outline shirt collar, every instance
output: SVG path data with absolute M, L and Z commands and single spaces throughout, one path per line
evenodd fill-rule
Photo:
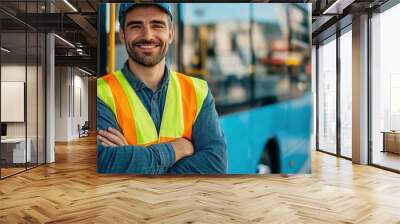
M 132 73 L 134 72 L 131 72 L 128 65 L 128 61 L 126 61 L 121 71 L 130 84 L 134 89 L 136 91 L 138 91 L 144 88 L 148 88 L 141 80 L 137 78 L 137 76 Z M 165 65 L 164 74 L 162 79 L 158 86 L 156 91 L 158 91 L 167 87 L 168 85 L 169 79 L 169 75 L 170 71 L 167 65 Z

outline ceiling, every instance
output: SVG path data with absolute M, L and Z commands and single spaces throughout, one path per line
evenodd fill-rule
M 36 37 L 37 33 L 50 32 L 57 34 L 61 38 L 55 37 L 55 43 L 56 65 L 69 65 L 78 66 L 94 72 L 96 71 L 97 45 L 97 20 L 98 0 L 0 0 L 0 25 L 2 33 L 2 45 L 12 50 L 3 60 L 13 61 L 16 63 L 21 60 L 25 61 L 25 55 L 28 60 L 35 56 L 37 51 L 40 51 L 43 46 L 37 43 Z M 71 60 L 64 55 L 75 59 Z M 20 35 L 25 33 L 26 31 L 27 35 Z M 69 44 L 62 40 L 66 40 Z
M 368 12 L 372 12 L 390 0 L 311 0 L 312 4 L 312 30 L 313 44 L 315 44 L 326 38 L 330 36 L 338 30 L 336 29 L 341 29 L 352 23 L 352 18 Z
M 117 0 L 114 1 L 80 0 L 0 0 L 0 26 L 3 34 L 2 41 L 3 47 L 8 43 L 8 48 L 16 49 L 15 57 L 19 57 L 36 52 L 36 41 L 31 40 L 34 36 L 27 34 L 27 41 L 21 33 L 30 32 L 55 32 L 60 38 L 55 38 L 56 52 L 56 64 L 61 65 L 72 65 L 84 67 L 96 72 L 97 38 L 97 14 L 99 2 L 124 2 Z M 351 21 L 353 17 L 359 14 L 378 7 L 389 0 L 292 0 L 293 3 L 312 3 L 312 35 L 314 43 L 332 34 L 337 28 L 337 24 L 344 26 Z M 256 2 L 289 2 L 286 0 L 271 0 L 261 1 L 257 0 Z M 26 52 L 24 50 L 26 40 L 28 44 Z M 70 44 L 67 43 L 61 39 L 67 40 Z

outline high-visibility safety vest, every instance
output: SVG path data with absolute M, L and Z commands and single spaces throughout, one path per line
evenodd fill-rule
M 159 134 L 158 134 L 153 120 L 138 96 L 127 80 L 122 72 L 119 70 L 115 72 L 108 74 L 97 79 L 97 95 L 113 112 L 125 138 L 129 145 L 148 145 L 172 141 L 178 138 L 184 137 L 190 140 L 192 139 L 192 129 L 195 121 L 201 109 L 208 92 L 208 86 L 206 81 L 181 74 L 170 70 L 170 77 L 167 89 L 166 100 L 162 117 Z

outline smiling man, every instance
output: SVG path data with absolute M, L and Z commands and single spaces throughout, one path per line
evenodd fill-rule
M 98 78 L 97 85 L 97 119 L 98 125 L 97 148 L 97 160 L 98 172 L 107 173 L 163 174 L 167 173 L 190 174 L 218 174 L 226 172 L 226 143 L 221 129 L 219 125 L 213 97 L 205 81 L 172 71 L 166 63 L 165 57 L 169 46 L 174 40 L 173 15 L 169 4 L 163 3 L 121 3 L 119 13 L 119 20 L 120 24 L 119 37 L 120 41 L 124 43 L 129 57 L 122 69 Z

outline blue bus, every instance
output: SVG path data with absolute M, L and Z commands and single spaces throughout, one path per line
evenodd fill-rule
M 176 21 L 177 33 L 175 52 L 170 52 L 178 71 L 207 80 L 216 101 L 217 109 L 220 115 L 220 122 L 227 140 L 228 160 L 228 174 L 285 173 L 311 173 L 310 148 L 312 100 L 310 92 L 311 72 L 310 65 L 311 57 L 310 6 L 306 4 L 289 3 L 281 4 L 249 3 L 223 3 L 193 4 L 185 3 L 175 6 L 179 20 Z
M 172 4 L 176 18 L 174 22 L 175 32 L 175 40 L 168 50 L 167 61 L 174 70 L 206 80 L 214 97 L 221 124 L 227 141 L 228 174 L 300 173 L 311 173 L 310 152 L 312 98 L 310 93 L 311 67 L 311 4 L 287 3 L 272 4 L 262 3 L 180 3 Z M 109 28 L 107 24 L 109 4 L 102 4 L 100 8 L 100 43 L 105 46 Z M 115 68 L 121 68 L 127 57 L 124 45 L 120 44 L 116 37 L 115 52 Z M 105 48 L 99 47 L 99 72 L 105 73 L 107 62 Z M 118 22 L 114 32 L 118 32 Z

